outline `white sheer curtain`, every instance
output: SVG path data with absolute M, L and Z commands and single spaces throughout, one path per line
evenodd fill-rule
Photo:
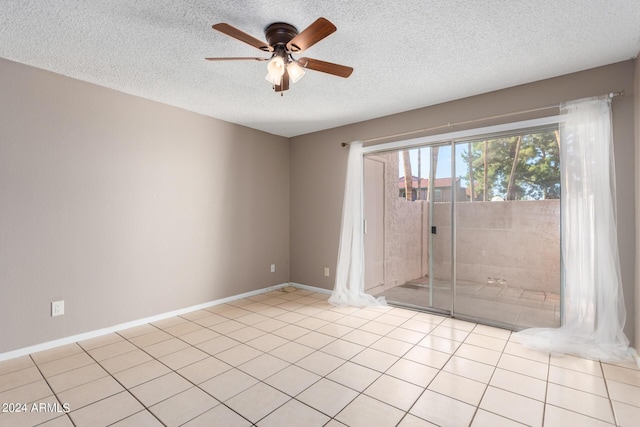
M 335 285 L 329 302 L 335 305 L 350 306 L 386 306 L 386 302 L 383 297 L 376 298 L 364 292 L 364 243 L 363 220 L 363 161 L 362 144 L 359 140 L 350 144 L 349 149 L 342 216 L 342 220 Z
M 564 268 L 564 317 L 562 326 L 556 329 L 540 328 L 527 329 L 515 335 L 525 345 L 552 353 L 563 353 L 601 360 L 618 360 L 630 358 L 627 338 L 623 332 L 626 315 L 623 300 L 617 241 L 615 192 L 615 175 L 611 121 L 610 96 L 605 96 L 569 102 L 561 105 L 561 114 L 566 116 L 566 121 L 560 125 L 561 167 L 561 181 L 562 253 Z

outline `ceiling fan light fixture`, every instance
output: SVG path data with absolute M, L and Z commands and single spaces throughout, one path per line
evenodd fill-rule
M 274 84 L 279 84 L 285 71 L 285 63 L 282 57 L 278 56 L 274 56 L 269 62 L 267 67 L 268 71 L 268 74 L 266 79 Z
M 305 75 L 305 69 L 309 69 L 324 73 L 346 78 L 353 72 L 353 68 L 311 58 L 294 59 L 292 53 L 301 53 L 336 31 L 336 26 L 321 16 L 300 33 L 293 25 L 283 22 L 275 22 L 267 26 L 264 31 L 267 42 L 262 41 L 226 23 L 213 24 L 213 29 L 265 52 L 271 52 L 271 58 L 251 57 L 209 57 L 204 59 L 211 61 L 245 60 L 268 61 L 266 79 L 272 86 L 274 91 L 281 94 L 289 89 L 291 82 L 296 83 Z
M 274 77 L 269 73 L 265 76 L 265 80 L 266 80 L 273 86 L 281 85 L 282 77 L 275 77 L 275 80 Z
M 292 61 L 287 64 L 287 70 L 290 78 L 293 83 L 295 83 L 301 79 L 305 74 L 305 72 L 301 66 L 295 61 Z

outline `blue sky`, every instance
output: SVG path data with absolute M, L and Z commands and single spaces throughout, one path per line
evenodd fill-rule
M 410 149 L 410 156 L 412 168 L 412 175 L 418 176 L 418 169 L 420 169 L 420 176 L 424 178 L 429 178 L 430 160 L 430 147 Z M 438 162 L 436 173 L 436 178 L 444 178 L 451 177 L 451 147 L 449 145 L 439 147 Z M 467 147 L 466 143 L 457 146 L 456 153 L 456 176 L 466 176 L 468 168 L 467 162 L 462 160 L 462 151 Z M 399 158 L 399 176 L 404 176 L 404 168 L 401 155 Z M 419 159 L 419 152 L 420 154 L 420 162 Z

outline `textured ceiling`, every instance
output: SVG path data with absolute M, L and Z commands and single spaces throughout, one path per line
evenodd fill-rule
M 402 0 L 338 0 L 325 2 L 264 0 L 180 1 L 170 0 L 4 0 L 0 9 L 0 57 L 253 128 L 288 137 L 316 131 L 634 58 L 640 50 L 640 0 Z M 304 56 L 351 66 L 356 70 L 348 80 L 312 71 L 280 97 L 265 80 L 266 62 L 251 61 L 209 62 L 202 58 L 210 56 L 268 56 L 260 51 L 211 29 L 211 24 L 226 22 L 264 41 L 263 27 L 275 21 L 289 22 L 302 30 L 321 15 L 337 25 L 337 31 L 305 52 Z

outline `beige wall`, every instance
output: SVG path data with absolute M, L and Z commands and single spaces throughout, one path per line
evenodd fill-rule
M 0 288 L 0 353 L 288 281 L 332 289 L 336 262 L 347 152 L 339 142 L 369 138 L 521 110 L 624 89 L 627 95 L 613 102 L 618 195 L 640 194 L 633 181 L 636 166 L 640 171 L 640 154 L 634 159 L 634 120 L 640 130 L 640 97 L 633 97 L 634 80 L 640 88 L 640 62 L 630 61 L 308 135 L 288 140 L 0 59 Z M 633 342 L 635 317 L 636 342 L 640 342 L 640 311 L 634 312 L 634 299 L 640 308 L 640 271 L 634 281 L 636 254 L 634 197 L 619 196 L 618 200 L 619 238 L 622 274 L 628 317 L 626 333 Z M 66 315 L 50 318 L 50 301 L 65 299 Z M 466 128 L 526 118 L 521 117 L 481 122 Z M 324 266 L 331 267 L 331 277 L 323 277 Z M 270 263 L 277 263 L 277 273 L 269 273 Z M 640 131 L 636 131 L 635 144 L 640 148 Z M 232 168 L 234 162 L 243 166 L 238 172 Z
M 635 312 L 634 308 L 635 246 L 635 209 L 634 123 L 633 110 L 634 60 L 620 63 L 438 105 L 293 138 L 291 148 L 291 281 L 330 289 L 333 285 L 338 243 L 344 181 L 346 169 L 347 149 L 340 147 L 341 142 L 379 137 L 408 131 L 555 104 L 565 101 L 617 91 L 624 90 L 627 95 L 613 100 L 613 122 L 615 145 L 618 198 L 618 235 L 622 276 L 628 320 L 625 329 L 627 335 L 633 342 Z M 467 125 L 467 128 L 530 118 L 523 115 Z M 323 277 L 322 266 L 331 266 L 331 278 Z M 449 130 L 461 130 L 460 126 Z
M 0 59 L 0 353 L 198 304 L 284 282 L 289 280 L 289 140 Z M 66 313 L 60 317 L 50 318 L 50 301 L 64 300 Z M 270 273 L 270 263 L 277 264 L 277 273 Z

